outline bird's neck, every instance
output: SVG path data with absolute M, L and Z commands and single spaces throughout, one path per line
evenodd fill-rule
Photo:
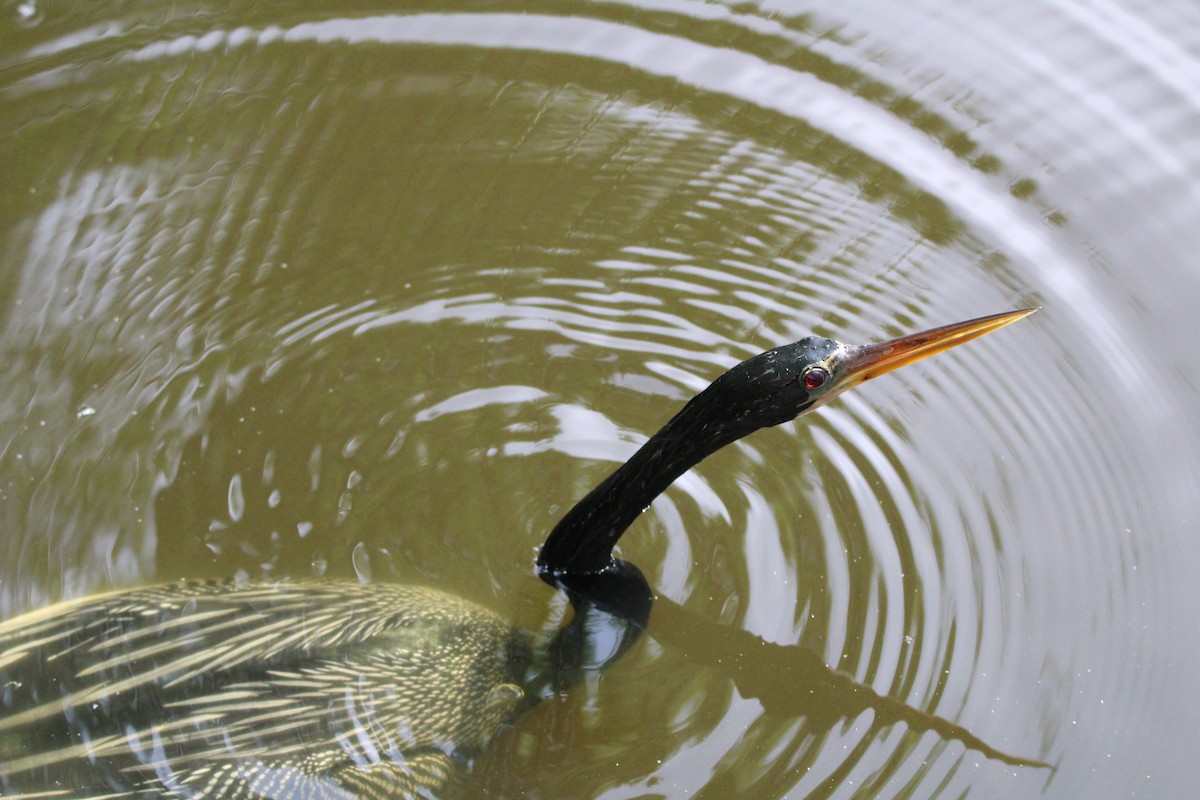
M 574 612 L 568 622 L 547 635 L 545 646 L 534 648 L 525 683 L 527 698 L 533 702 L 546 699 L 598 674 L 632 647 L 645 631 L 654 599 L 653 592 L 639 569 L 631 563 L 614 559 L 610 568 L 593 574 L 565 574 L 555 577 L 553 582 L 567 594 Z
M 718 381 L 693 399 L 633 456 L 573 507 L 556 526 L 547 539 L 538 557 L 539 572 L 548 577 L 564 574 L 597 573 L 612 565 L 612 550 L 623 533 L 651 502 L 682 474 L 713 452 L 747 434 L 758 425 L 747 428 L 745 410 L 730 407 L 732 398 L 728 389 Z

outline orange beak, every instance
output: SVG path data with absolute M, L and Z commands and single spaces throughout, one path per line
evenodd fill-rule
M 1035 312 L 1038 308 L 1028 308 L 1021 310 L 997 314 L 939 327 L 884 342 L 862 346 L 849 346 L 843 365 L 842 379 L 849 387 L 977 338 L 1006 326 Z

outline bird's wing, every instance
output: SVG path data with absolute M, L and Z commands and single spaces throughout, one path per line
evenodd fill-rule
M 483 610 L 457 597 L 423 587 L 324 581 L 237 584 L 229 581 L 203 581 L 152 586 L 60 604 L 0 624 L 0 735 L 75 707 L 110 703 L 137 696 L 138 690 L 151 684 L 168 690 L 205 676 L 254 664 L 264 667 L 324 651 L 335 652 L 363 644 L 393 630 L 434 625 L 462 614 Z

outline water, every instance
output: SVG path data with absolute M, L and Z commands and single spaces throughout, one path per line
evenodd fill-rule
M 787 681 L 750 652 L 733 664 L 707 664 L 662 622 L 600 681 L 526 714 L 453 793 L 468 797 L 1186 797 L 1200 716 L 1197 569 L 1196 308 L 1200 13 L 1190 5 L 944 3 L 702 4 L 669 0 L 650 3 L 307 5 L 184 10 L 155 2 L 68 8 L 25 2 L 0 5 L 0 374 L 0 611 L 4 616 L 101 589 L 197 576 L 326 577 L 439 585 L 534 627 L 562 612 L 561 601 L 531 575 L 537 546 L 558 517 L 723 368 L 752 353 L 812 332 L 858 343 L 1031 304 L 1045 309 L 1017 326 L 859 389 L 800 422 L 763 432 L 709 459 L 659 500 L 619 545 L 660 594 L 706 621 L 804 651 L 883 694 L 957 722 L 1000 750 L 1056 764 L 1055 772 L 1011 766 L 902 723 L 874 726 L 871 711 L 847 711 L 831 692 L 785 714 L 745 687 Z

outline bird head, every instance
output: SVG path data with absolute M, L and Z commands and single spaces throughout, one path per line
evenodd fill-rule
M 843 392 L 866 381 L 1001 328 L 1036 311 L 1032 308 L 998 314 L 944 326 L 870 345 L 848 345 L 829 338 L 811 336 L 767 351 L 742 362 L 720 377 L 710 388 L 714 399 L 726 407 L 726 424 L 734 428 L 756 428 L 778 425 L 826 403 Z

